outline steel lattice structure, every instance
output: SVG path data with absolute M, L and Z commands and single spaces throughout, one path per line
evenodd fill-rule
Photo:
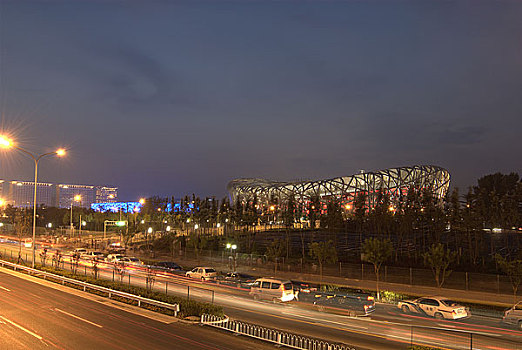
M 424 165 L 393 168 L 374 172 L 364 172 L 350 176 L 315 181 L 279 182 L 253 178 L 237 179 L 230 182 L 227 187 L 233 201 L 239 200 L 244 203 L 250 201 L 255 197 L 260 205 L 267 206 L 275 197 L 278 203 L 285 203 L 292 195 L 297 203 L 306 203 L 316 196 L 323 202 L 331 198 L 335 198 L 343 203 L 351 203 L 359 193 L 367 194 L 368 208 L 373 208 L 379 191 L 385 190 L 394 202 L 400 201 L 410 187 L 429 189 L 435 198 L 442 200 L 446 194 L 450 184 L 450 175 L 448 171 L 438 166 Z

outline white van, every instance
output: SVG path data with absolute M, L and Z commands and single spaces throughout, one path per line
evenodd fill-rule
M 274 302 L 287 302 L 295 299 L 295 295 L 291 281 L 272 278 L 260 278 L 253 283 L 249 294 L 256 300 L 270 300 Z

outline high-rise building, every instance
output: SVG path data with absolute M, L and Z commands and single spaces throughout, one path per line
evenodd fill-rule
M 10 181 L 8 184 L 8 188 L 7 195 L 5 199 L 8 204 L 19 207 L 33 207 L 34 186 L 34 182 L 20 181 Z M 56 199 L 54 192 L 53 184 L 47 183 L 37 183 L 37 205 L 56 206 Z
M 105 186 L 101 187 L 100 186 L 96 188 L 96 202 L 99 203 L 115 203 L 117 200 L 117 192 L 118 188 L 116 187 L 107 187 Z
M 56 196 L 59 208 L 70 207 L 71 203 L 75 203 L 72 205 L 81 207 L 90 208 L 91 204 L 96 201 L 96 186 L 82 185 L 60 184 L 56 186 Z M 75 196 L 79 196 L 79 200 L 75 201 Z
M 80 206 L 86 208 L 90 208 L 92 203 L 99 202 L 116 202 L 118 199 L 117 193 L 118 187 L 86 185 L 66 184 L 37 183 L 37 205 L 54 206 L 65 208 L 69 208 L 74 200 L 74 206 Z M 26 181 L 10 181 L 0 180 L 0 197 L 8 204 L 18 207 L 32 207 L 33 203 L 34 187 L 34 182 Z M 76 201 L 74 196 L 79 196 L 80 200 Z

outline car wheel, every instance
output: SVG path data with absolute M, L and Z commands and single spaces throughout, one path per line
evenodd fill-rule
M 325 311 L 325 307 L 322 305 L 317 305 L 317 307 L 318 311 L 323 312 Z
M 205 277 L 201 277 L 201 281 L 204 282 L 205 281 Z
M 518 328 L 521 332 L 522 330 L 522 321 L 519 321 L 518 324 Z
M 255 301 L 259 301 L 260 299 L 259 295 L 255 294 L 254 293 L 253 298 Z
M 435 318 L 441 320 L 439 319 L 444 319 L 443 315 L 441 314 L 443 313 L 438 312 L 437 311 L 434 315 Z
M 278 298 L 273 298 L 272 301 L 274 304 L 278 303 L 279 302 Z
M 353 311 L 349 311 L 349 317 L 356 317 L 356 312 L 352 310 Z
M 403 305 L 402 308 L 403 313 L 409 313 L 410 311 L 409 307 L 407 305 Z

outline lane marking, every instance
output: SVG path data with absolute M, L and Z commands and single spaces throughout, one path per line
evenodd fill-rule
M 18 328 L 27 333 L 40 340 L 43 340 L 43 338 L 35 333 L 12 321 L 2 316 L 0 316 L 1 319 L 10 324 Z
M 103 326 L 90 321 L 75 315 L 62 310 L 57 308 L 54 309 L 54 310 L 69 316 L 87 323 L 97 327 L 99 328 L 103 328 Z
M 11 290 L 2 286 L 0 286 L 0 289 L 10 292 Z

